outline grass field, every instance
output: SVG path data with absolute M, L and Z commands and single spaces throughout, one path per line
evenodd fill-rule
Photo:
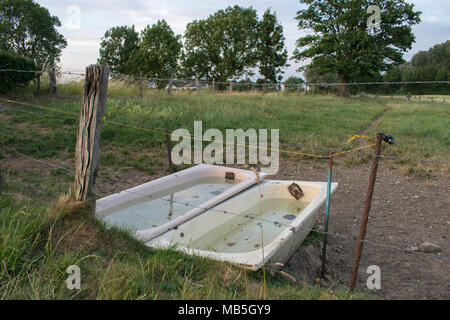
M 60 199 L 73 182 L 73 175 L 61 169 L 43 170 L 24 165 L 17 169 L 3 169 L 5 180 L 0 200 L 0 298 L 70 299 L 209 299 L 262 298 L 262 272 L 247 272 L 237 267 L 196 257 L 190 257 L 171 251 L 151 251 L 119 230 L 106 231 L 103 226 L 87 216 L 89 209 Z M 371 135 L 381 131 L 396 137 L 396 145 L 384 147 L 383 154 L 404 157 L 449 161 L 450 147 L 450 110 L 448 105 L 437 103 L 422 103 L 367 97 L 343 99 L 332 96 L 319 96 L 235 95 L 170 96 L 158 95 L 147 96 L 143 99 L 124 97 L 128 94 L 135 95 L 134 89 L 115 88 L 111 86 L 107 104 L 106 119 L 130 125 L 150 128 L 189 129 L 192 133 L 194 120 L 203 120 L 203 129 L 249 128 L 280 129 L 280 143 L 282 149 L 325 154 L 329 148 L 348 150 L 356 145 L 346 145 L 346 140 L 355 134 L 365 133 Z M 9 104 L 0 114 L 0 138 L 1 144 L 0 161 L 20 158 L 12 150 L 43 160 L 64 162 L 73 159 L 78 117 L 20 105 Z M 110 171 L 135 169 L 149 174 L 167 171 L 165 141 L 164 135 L 128 128 L 105 122 L 102 131 L 102 148 L 100 176 L 106 178 Z M 269 275 L 267 297 L 274 299 L 349 299 L 344 291 L 312 285 L 295 285 L 279 275 Z M 19 92 L 17 100 L 77 113 L 80 107 L 79 86 L 70 84 L 59 88 L 61 97 L 35 99 L 27 91 Z M 66 267 L 77 263 L 83 271 L 81 291 L 70 291 L 65 287 Z M 351 298 L 369 298 L 364 295 L 354 294 Z

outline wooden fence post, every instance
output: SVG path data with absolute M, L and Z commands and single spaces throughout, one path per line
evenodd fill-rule
M 168 85 L 167 90 L 168 95 L 171 95 L 171 91 L 173 80 L 174 79 L 170 78 L 169 81 Z
M 56 74 L 55 69 L 52 69 L 48 72 L 50 84 L 49 88 L 50 90 L 50 94 L 55 95 L 57 94 L 57 85 Z
M 199 80 L 197 75 L 195 79 L 195 83 L 197 94 L 197 96 L 201 96 L 200 95 Z
M 300 85 L 298 83 L 297 85 L 297 96 L 299 96 L 300 89 Z
M 232 94 L 233 89 L 233 85 L 232 80 L 230 80 L 229 89 L 229 93 Z
M 264 83 L 263 86 L 263 92 L 262 92 L 264 96 L 266 93 L 266 83 Z
M 109 72 L 109 67 L 101 65 L 91 65 L 86 70 L 86 75 L 83 93 L 76 147 L 75 153 L 76 157 L 76 166 L 74 190 L 73 194 L 76 201 L 85 201 L 95 196 L 95 180 L 97 175 L 100 156 L 100 141 L 102 124 L 106 103 Z
M 215 80 L 213 77 L 212 82 L 212 95 L 216 94 L 215 93 Z
M 39 73 L 37 73 L 37 92 L 36 90 L 37 97 L 40 97 L 40 80 L 41 74 Z
M 248 92 L 246 93 L 250 94 L 250 81 L 248 81 L 247 86 L 247 90 Z

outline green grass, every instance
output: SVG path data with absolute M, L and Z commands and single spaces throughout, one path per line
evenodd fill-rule
M 115 229 L 107 230 L 92 218 L 91 208 L 60 201 L 58 205 L 41 206 L 36 203 L 36 199 L 31 199 L 26 203 L 15 202 L 13 195 L 17 195 L 17 190 L 7 187 L 0 201 L 0 299 L 262 299 L 262 272 L 249 272 L 234 266 L 194 256 L 188 256 L 172 250 L 151 250 L 121 231 Z M 268 276 L 267 299 L 350 299 L 344 291 L 338 289 L 334 292 L 315 286 L 299 286 L 291 284 L 279 276 Z M 71 265 L 79 265 L 81 272 L 81 290 L 67 290 L 65 282 L 68 276 L 66 269 Z M 365 295 L 355 294 L 350 298 L 356 299 L 367 298 Z
M 262 272 L 245 272 L 231 265 L 181 254 L 173 250 L 152 251 L 119 230 L 107 230 L 88 216 L 88 209 L 72 210 L 54 204 L 69 188 L 74 176 L 60 169 L 38 170 L 26 166 L 2 170 L 5 182 L 0 199 L 0 298 L 19 299 L 227 299 L 262 299 Z M 320 96 L 234 95 L 212 95 L 202 92 L 202 96 L 177 94 L 171 97 L 147 92 L 144 99 L 125 97 L 136 94 L 135 88 L 112 86 L 107 104 L 106 119 L 135 126 L 173 130 L 184 127 L 193 133 L 193 121 L 203 120 L 203 128 L 280 129 L 281 149 L 327 154 L 327 148 L 349 149 L 355 146 L 344 143 L 349 137 L 363 132 L 381 115 L 387 110 L 376 126 L 367 133 L 373 135 L 379 131 L 394 135 L 397 144 L 384 147 L 383 154 L 405 157 L 415 157 L 449 161 L 449 142 L 450 112 L 447 105 L 436 103 L 420 103 L 369 97 L 346 99 L 329 96 Z M 0 144 L 36 158 L 61 161 L 73 159 L 79 117 L 18 105 L 11 105 L 0 117 Z M 111 171 L 134 169 L 152 174 L 167 172 L 165 136 L 157 133 L 122 127 L 105 121 L 102 130 L 102 147 L 100 176 L 107 180 Z M 279 275 L 267 275 L 267 297 L 273 299 L 345 299 L 350 298 L 341 290 L 333 288 L 335 292 L 316 286 L 301 286 L 292 284 Z M 80 106 L 80 84 L 72 83 L 59 87 L 61 97 L 55 98 L 44 96 L 37 100 L 25 89 L 17 99 L 78 114 Z M 65 286 L 66 268 L 73 264 L 80 265 L 82 272 L 82 290 L 69 291 Z M 431 175 L 427 169 L 407 167 L 403 174 L 427 178 Z M 368 160 L 357 155 L 347 157 L 349 165 Z M 11 149 L 0 150 L 0 159 L 15 156 Z M 306 243 L 319 241 L 320 234 L 312 232 Z M 357 293 L 353 298 L 369 298 Z
M 183 95 L 168 96 L 164 95 L 140 98 L 108 98 L 106 112 L 106 120 L 147 128 L 170 129 L 187 128 L 193 135 L 193 122 L 200 119 L 203 123 L 203 130 L 210 128 L 220 129 L 225 135 L 225 129 L 231 128 L 280 129 L 280 149 L 300 151 L 318 154 L 327 154 L 328 148 L 348 150 L 355 146 L 344 143 L 347 139 L 355 134 L 361 134 L 376 119 L 386 111 L 379 124 L 368 132 L 373 137 L 378 130 L 392 135 L 396 138 L 396 145 L 384 148 L 383 154 L 404 157 L 415 157 L 440 160 L 447 160 L 449 155 L 450 137 L 450 109 L 444 103 L 419 103 L 381 98 L 365 97 L 346 99 L 330 96 L 298 96 L 256 95 L 203 95 L 199 97 Z M 77 118 L 23 106 L 18 107 L 11 113 L 12 119 L 2 131 L 8 131 L 7 141 L 38 157 L 56 156 L 55 151 L 72 151 L 75 141 Z M 163 134 L 121 127 L 105 122 L 102 131 L 102 146 L 125 148 L 131 153 L 144 149 L 164 149 L 165 139 Z M 34 140 L 29 140 L 29 146 L 19 135 L 12 139 L 9 132 L 12 122 L 31 122 L 53 129 L 49 132 L 34 136 Z M 27 102 L 53 107 L 60 110 L 78 113 L 81 101 L 78 97 L 59 99 L 45 97 L 39 100 L 28 96 Z M 30 111 L 40 114 L 18 113 L 16 110 Z M 70 89 L 72 84 L 59 86 L 61 92 L 67 85 Z

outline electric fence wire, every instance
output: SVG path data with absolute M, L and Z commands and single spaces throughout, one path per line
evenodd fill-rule
M 355 236 L 348 236 L 337 233 L 329 232 L 330 231 L 325 232 L 321 230 L 314 229 L 305 229 L 300 227 L 296 227 L 281 222 L 262 219 L 265 222 L 286 227 L 293 232 L 300 230 L 309 232 L 314 231 L 323 235 L 327 235 L 351 241 L 356 243 L 361 242 L 366 243 L 369 245 L 380 247 L 387 249 L 401 251 L 403 252 L 445 259 L 450 259 L 450 257 L 442 255 L 438 255 L 409 250 L 407 249 L 368 240 L 359 241 Z M 160 197 L 156 198 L 148 194 L 143 194 L 128 190 L 124 190 L 124 192 L 136 195 L 140 197 L 147 197 L 153 200 L 161 200 L 174 203 L 185 206 L 188 206 L 194 209 L 208 210 L 245 218 L 252 220 L 261 220 L 257 217 L 252 217 L 248 212 L 244 215 L 227 210 L 222 210 L 211 208 L 207 208 L 193 205 L 187 202 L 182 202 L 171 199 L 166 199 Z M 74 170 L 46 161 L 40 160 L 28 155 L 21 153 L 14 148 L 10 148 L 0 145 L 2 148 L 11 150 L 19 155 L 30 159 L 38 163 L 47 165 L 51 167 L 55 167 L 70 173 L 75 174 Z

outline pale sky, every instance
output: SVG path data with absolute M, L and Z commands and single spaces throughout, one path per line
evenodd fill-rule
M 259 17 L 268 8 L 277 13 L 278 19 L 283 26 L 289 57 L 294 52 L 296 40 L 305 33 L 297 29 L 296 12 L 303 7 L 297 0 L 237 0 L 233 1 L 221 0 L 124 0 L 37 0 L 39 4 L 49 9 L 50 13 L 59 17 L 63 25 L 59 30 L 66 38 L 68 42 L 67 48 L 63 51 L 62 62 L 62 70 L 84 71 L 85 67 L 96 62 L 98 57 L 100 41 L 106 30 L 113 26 L 126 25 L 134 25 L 139 32 L 148 25 L 152 25 L 160 19 L 165 19 L 172 28 L 176 34 L 184 35 L 186 24 L 196 19 L 204 19 L 216 11 L 236 4 L 245 7 L 252 7 L 257 10 Z M 422 22 L 418 25 L 412 26 L 417 40 L 410 51 L 405 54 L 405 59 L 409 61 L 413 54 L 421 50 L 426 50 L 436 44 L 450 40 L 450 0 L 409 0 L 408 2 L 415 4 L 415 9 L 421 11 Z M 299 65 L 290 60 L 291 66 L 286 69 L 285 77 L 302 75 L 296 72 Z

